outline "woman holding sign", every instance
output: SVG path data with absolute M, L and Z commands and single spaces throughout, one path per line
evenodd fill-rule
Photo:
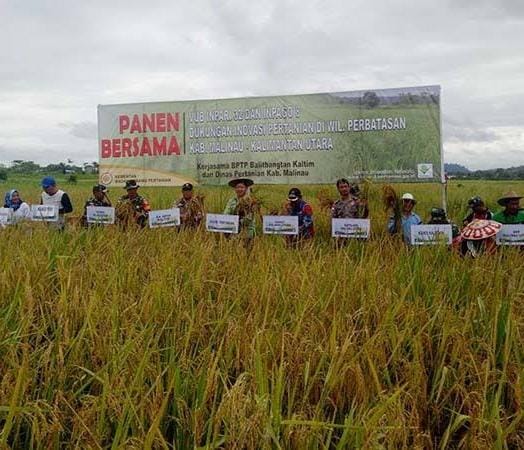
M 242 178 L 232 180 L 228 183 L 235 191 L 235 196 L 229 199 L 224 210 L 223 214 L 239 216 L 239 232 L 245 235 L 247 240 L 245 245 L 248 245 L 255 236 L 255 216 L 259 208 L 258 202 L 250 195 L 250 187 L 255 183 L 250 179 Z
M 5 194 L 4 208 L 8 208 L 12 210 L 12 221 L 15 223 L 21 220 L 25 219 L 29 219 L 31 215 L 29 205 L 20 198 L 19 192 L 17 189 L 13 189 Z

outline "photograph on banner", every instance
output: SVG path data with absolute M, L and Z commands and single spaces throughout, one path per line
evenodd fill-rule
M 281 216 L 270 215 L 266 216 L 263 216 L 263 233 L 266 234 L 294 235 L 298 235 L 299 229 L 298 220 L 298 216 Z
M 340 218 L 332 218 L 332 237 L 365 239 L 368 239 L 370 235 L 370 219 L 362 219 Z
M 432 224 L 428 225 L 411 225 L 411 245 L 431 245 L 442 244 L 451 245 L 452 241 L 452 226 L 448 224 Z
M 506 225 L 502 225 L 501 230 L 497 233 L 496 237 L 496 241 L 497 245 L 524 246 L 524 224 L 508 224 Z
M 12 223 L 12 219 L 13 211 L 11 208 L 0 208 L 0 226 L 4 227 L 9 225 Z
M 59 218 L 59 211 L 57 205 L 31 205 L 31 219 L 34 221 L 57 222 Z
M 180 226 L 180 208 L 170 208 L 172 209 L 158 210 L 154 210 L 149 212 L 149 228 L 167 227 L 171 227 Z
M 232 178 L 251 178 L 255 183 L 276 184 L 299 184 L 330 183 L 342 177 L 357 181 L 364 178 L 386 182 L 442 182 L 442 159 L 440 125 L 440 86 L 417 86 L 411 87 L 281 96 L 235 98 L 215 100 L 175 101 L 110 105 L 98 105 L 99 177 L 104 186 L 123 185 L 126 179 L 135 179 L 141 186 L 168 186 L 185 184 L 222 185 Z
M 237 234 L 239 231 L 239 215 L 210 214 L 206 214 L 206 227 L 207 231 L 214 232 L 232 234 Z
M 87 206 L 86 211 L 87 223 L 92 224 L 107 225 L 115 223 L 115 207 Z

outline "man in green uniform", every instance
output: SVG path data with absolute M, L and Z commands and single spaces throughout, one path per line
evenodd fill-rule
M 138 194 L 138 188 L 140 187 L 135 180 L 127 180 L 124 188 L 127 192 L 127 195 L 122 196 L 119 200 L 116 206 L 116 216 L 118 223 L 125 227 L 133 223 L 143 227 L 147 225 L 148 216 L 151 209 L 147 200 L 139 195 Z
M 506 193 L 498 200 L 498 204 L 505 208 L 493 215 L 493 220 L 503 224 L 524 224 L 524 210 L 520 208 L 520 200 L 523 196 L 519 196 L 515 191 L 510 191 Z
M 204 216 L 204 210 L 201 197 L 195 196 L 193 192 L 193 185 L 190 183 L 185 183 L 182 187 L 182 196 L 179 200 L 175 202 L 174 207 L 180 209 L 181 229 L 195 229 L 199 227 Z
M 82 226 L 86 227 L 88 226 L 87 217 L 87 207 L 91 206 L 104 207 L 108 207 L 112 206 L 110 201 L 107 195 L 107 186 L 100 184 L 96 184 L 92 190 L 93 196 L 87 200 L 84 206 L 84 211 L 83 215 L 81 219 Z

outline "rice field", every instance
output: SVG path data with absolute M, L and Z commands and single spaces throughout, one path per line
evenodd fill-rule
M 0 231 L 0 448 L 57 449 L 61 448 L 250 449 L 353 449 L 524 449 L 524 253 L 507 247 L 495 255 L 466 260 L 442 247 L 410 249 L 384 232 L 386 216 L 380 203 L 380 185 L 371 185 L 369 193 L 373 235 L 369 242 L 353 242 L 338 251 L 331 243 L 328 212 L 321 210 L 315 194 L 320 190 L 335 198 L 333 186 L 303 186 L 304 197 L 314 206 L 316 233 L 314 244 L 297 250 L 286 248 L 280 236 L 258 236 L 250 252 L 234 241 L 204 232 L 180 232 L 170 229 L 120 231 L 113 227 L 84 230 L 72 224 L 65 233 L 57 233 L 40 223 Z M 469 197 L 479 193 L 495 211 L 497 198 L 508 188 L 524 192 L 524 182 L 451 182 L 448 194 L 449 215 L 460 224 Z M 399 192 L 410 191 L 419 199 L 416 210 L 426 220 L 431 207 L 440 205 L 438 185 L 398 185 Z M 145 188 L 140 191 L 156 209 L 168 208 L 179 194 L 178 188 Z M 258 186 L 255 191 L 267 211 L 282 205 L 288 186 Z M 231 193 L 228 188 L 201 188 L 208 212 L 220 212 Z M 77 217 L 94 181 L 82 178 L 77 185 L 61 184 L 71 195 Z M 8 181 L 30 203 L 38 200 L 38 179 L 22 178 Z M 122 192 L 113 188 L 109 195 L 114 202 Z

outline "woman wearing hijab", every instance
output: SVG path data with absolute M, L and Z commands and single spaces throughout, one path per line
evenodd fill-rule
M 287 202 L 285 204 L 283 214 L 291 216 L 298 216 L 299 233 L 297 236 L 289 235 L 286 236 L 286 241 L 287 245 L 293 247 L 298 245 L 302 242 L 312 239 L 314 235 L 313 211 L 309 203 L 303 200 L 301 190 L 295 187 L 289 190 Z
M 19 192 L 17 189 L 13 189 L 5 194 L 4 207 L 9 208 L 13 211 L 12 215 L 13 221 L 15 223 L 21 220 L 30 218 L 31 214 L 29 205 L 20 198 Z

